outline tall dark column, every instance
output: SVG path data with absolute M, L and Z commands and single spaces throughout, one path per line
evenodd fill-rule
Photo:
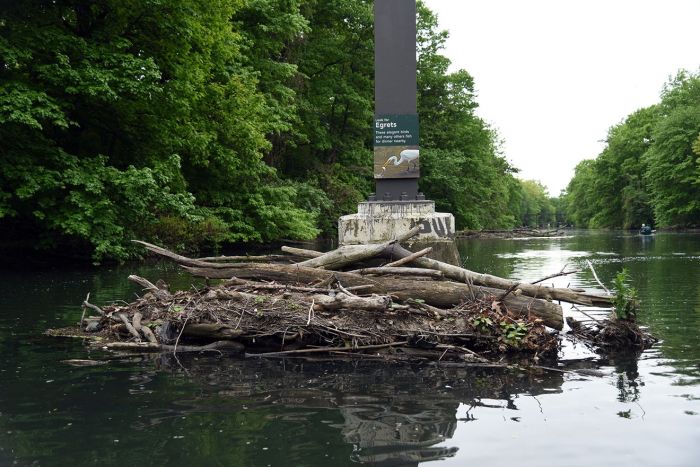
M 419 157 L 419 130 L 417 110 L 416 51 L 416 7 L 415 0 L 375 0 L 374 6 L 375 24 L 375 86 L 374 175 L 376 182 L 376 201 L 405 200 L 414 200 L 418 198 Z

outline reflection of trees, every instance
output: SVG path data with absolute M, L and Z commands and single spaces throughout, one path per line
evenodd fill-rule
M 639 401 L 641 393 L 639 388 L 641 384 L 638 368 L 638 359 L 640 354 L 637 352 L 630 351 L 628 352 L 617 352 L 609 356 L 609 363 L 614 365 L 617 374 L 617 378 L 615 383 L 618 390 L 618 401 L 623 402 L 635 402 Z
M 497 255 L 505 253 L 510 253 L 514 254 L 522 251 L 522 246 L 517 241 L 497 239 L 472 239 L 467 238 L 456 240 L 457 247 L 464 266 L 471 270 L 494 275 L 501 277 L 508 278 L 512 277 L 514 269 L 513 261 L 500 259 Z
M 198 399 L 187 401 L 192 411 L 198 411 L 209 403 L 211 390 L 235 403 L 242 401 L 257 408 L 282 407 L 296 413 L 308 413 L 310 409 L 331 409 L 340 414 L 340 422 L 331 424 L 352 448 L 351 460 L 385 466 L 400 465 L 416 465 L 421 462 L 453 455 L 457 447 L 435 446 L 453 437 L 457 424 L 456 413 L 460 403 L 473 407 L 483 405 L 482 399 L 499 400 L 507 407 L 515 410 L 517 395 L 523 393 L 537 395 L 561 387 L 563 380 L 561 373 L 550 372 L 537 374 L 499 368 L 444 368 L 404 365 L 388 365 L 365 361 L 321 363 L 236 360 L 181 361 L 194 381 L 201 381 L 205 392 Z M 164 369 L 179 367 L 169 354 L 159 359 L 159 366 Z M 326 426 L 308 427 L 305 436 L 313 438 L 319 434 L 315 430 L 327 430 Z

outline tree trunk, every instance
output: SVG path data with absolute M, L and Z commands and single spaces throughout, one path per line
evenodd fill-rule
M 612 302 L 612 297 L 604 295 L 582 292 L 578 292 L 565 288 L 556 288 L 517 282 L 491 275 L 478 273 L 446 263 L 424 257 L 413 260 L 413 264 L 418 267 L 438 270 L 443 272 L 447 278 L 464 283 L 472 283 L 476 285 L 506 290 L 512 288 L 530 297 L 548 300 L 556 300 L 583 305 L 609 307 Z M 387 257 L 396 258 L 407 257 L 413 253 L 397 244 L 391 244 L 383 254 Z
M 254 278 L 273 281 L 305 283 L 330 281 L 335 277 L 344 287 L 366 285 L 373 285 L 372 293 L 393 295 L 404 301 L 410 298 L 424 300 L 427 304 L 438 307 L 449 308 L 457 305 L 463 301 L 471 299 L 473 293 L 475 298 L 500 297 L 504 291 L 485 287 L 473 287 L 468 284 L 448 281 L 422 280 L 406 277 L 379 276 L 367 277 L 358 274 L 324 270 L 293 265 L 242 264 L 235 267 L 224 269 L 213 269 L 184 267 L 192 274 L 199 277 L 222 278 L 238 277 L 243 278 Z M 510 294 L 502 301 L 508 309 L 520 312 L 529 312 L 532 316 L 542 319 L 546 325 L 555 329 L 562 329 L 563 325 L 562 309 L 559 305 L 539 299 Z

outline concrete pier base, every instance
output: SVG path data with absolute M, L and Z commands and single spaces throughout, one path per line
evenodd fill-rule
M 388 241 L 420 224 L 421 230 L 415 241 L 427 241 L 450 240 L 454 237 L 455 227 L 453 214 L 435 212 L 434 201 L 420 200 L 410 201 L 372 201 L 360 203 L 358 207 L 358 213 L 344 216 L 339 219 L 338 237 L 340 245 L 375 243 Z

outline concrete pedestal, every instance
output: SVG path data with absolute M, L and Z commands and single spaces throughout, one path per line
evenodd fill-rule
M 416 241 L 452 240 L 455 232 L 453 215 L 449 213 L 436 213 L 434 201 L 412 200 L 414 201 L 372 201 L 360 203 L 358 207 L 358 213 L 344 216 L 339 219 L 339 228 L 338 232 L 340 245 L 375 243 L 388 241 L 420 224 L 421 229 Z

